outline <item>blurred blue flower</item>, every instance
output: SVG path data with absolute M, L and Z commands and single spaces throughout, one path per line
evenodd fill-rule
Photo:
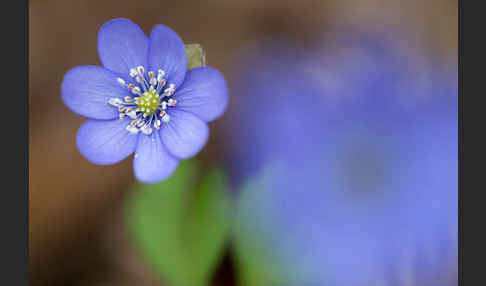
M 303 73 L 306 66 L 302 64 L 307 58 L 305 50 L 284 39 L 269 39 L 263 43 L 264 50 L 258 45 L 250 48 L 245 52 L 235 57 L 239 59 L 235 64 L 236 69 L 233 74 L 232 90 L 236 93 L 229 107 L 227 124 L 231 124 L 227 129 L 232 131 L 236 128 L 239 132 L 232 132 L 228 137 L 229 144 L 224 145 L 228 168 L 233 178 L 239 183 L 249 175 L 262 167 L 261 163 L 284 154 L 288 159 L 295 158 L 297 164 L 303 152 L 310 152 L 317 147 L 314 140 L 317 134 L 302 131 L 312 129 L 315 122 L 314 116 L 323 107 L 318 104 L 320 91 L 312 85 Z
M 275 285 L 452 285 L 457 282 L 457 194 L 458 183 L 457 118 L 457 86 L 454 82 L 454 71 L 443 71 L 432 63 L 413 62 L 376 35 L 348 35 L 343 39 L 339 39 L 333 49 L 323 51 L 319 47 L 305 55 L 290 44 L 264 45 L 262 50 L 249 56 L 246 62 L 259 66 L 253 78 L 245 78 L 248 88 L 239 90 L 251 104 L 245 104 L 239 114 L 251 114 L 241 119 L 234 113 L 232 121 L 244 135 L 233 142 L 229 150 L 240 154 L 227 157 L 241 156 L 245 167 L 234 167 L 233 173 L 239 182 L 250 179 L 243 192 L 239 207 L 238 223 L 247 229 L 260 230 L 249 234 L 255 240 L 269 240 L 267 254 L 280 264 L 283 281 L 289 281 L 289 275 L 296 280 Z M 234 102 L 243 99 L 236 94 Z M 252 106 L 249 113 L 245 106 Z
M 82 125 L 77 134 L 77 145 L 81 154 L 93 163 L 105 165 L 117 163 L 135 152 L 133 167 L 136 178 L 142 182 L 151 183 L 160 181 L 171 175 L 176 168 L 179 160 L 189 158 L 197 154 L 203 147 L 207 141 L 209 130 L 206 123 L 218 118 L 225 110 L 227 103 L 227 89 L 223 76 L 216 70 L 210 67 L 198 67 L 187 72 L 187 59 L 183 40 L 171 29 L 162 25 L 154 25 L 149 38 L 134 22 L 120 18 L 109 21 L 102 26 L 98 34 L 98 53 L 103 66 L 79 66 L 72 69 L 65 74 L 62 85 L 62 98 L 66 106 L 76 113 L 91 118 Z

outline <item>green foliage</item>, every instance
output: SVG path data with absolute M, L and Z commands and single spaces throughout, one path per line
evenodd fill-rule
M 266 237 L 265 232 L 258 220 L 258 208 L 255 204 L 258 197 L 259 182 L 251 182 L 242 189 L 237 211 L 234 238 L 235 243 L 234 248 L 234 252 L 236 257 L 238 278 L 240 286 L 274 285 L 278 276 L 278 272 L 274 268 L 274 264 L 269 256 L 269 250 L 271 245 L 270 241 L 265 241 Z
M 262 172 L 247 182 L 239 192 L 240 196 L 238 202 L 235 219 L 234 240 L 233 251 L 236 259 L 237 271 L 239 286 L 267 286 L 298 285 L 296 278 L 295 271 L 290 268 L 282 253 L 276 253 L 277 245 L 281 243 L 284 237 L 275 237 L 271 230 L 276 228 L 274 224 L 278 219 L 274 216 L 277 215 L 275 208 L 275 200 L 267 190 L 276 189 L 275 179 L 285 175 L 279 163 L 275 162 L 267 166 Z
M 183 161 L 171 178 L 158 184 L 146 185 L 137 185 L 128 201 L 127 210 L 129 230 L 137 248 L 160 276 L 162 280 L 174 286 L 201 286 L 208 285 L 212 274 L 223 253 L 224 248 L 231 222 L 231 209 L 228 194 L 228 182 L 222 170 L 215 168 L 203 176 L 200 182 L 198 175 L 199 168 L 194 161 Z
M 206 64 L 205 52 L 200 44 L 186 44 L 185 47 L 188 62 L 187 65 L 188 70 L 190 70 L 197 67 L 205 66 Z

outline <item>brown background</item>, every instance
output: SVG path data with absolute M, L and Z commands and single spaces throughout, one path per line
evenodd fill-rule
M 336 1 L 300 0 L 218 0 L 200 1 L 178 0 L 171 1 L 99 0 L 30 0 L 30 86 L 30 268 L 32 285 L 158 285 L 157 281 L 125 240 L 119 217 L 121 202 L 134 181 L 130 159 L 113 166 L 93 166 L 76 151 L 75 133 L 85 119 L 72 113 L 62 104 L 60 90 L 63 73 L 76 65 L 99 64 L 96 45 L 97 31 L 102 24 L 112 18 L 125 17 L 134 21 L 148 33 L 153 25 L 159 23 L 170 26 L 180 34 L 186 43 L 200 43 L 206 49 L 208 64 L 219 69 L 231 79 L 228 74 L 236 52 L 260 37 L 275 34 L 285 34 L 303 42 L 322 40 L 322 36 L 330 26 L 345 24 L 369 25 L 387 32 L 412 34 L 415 40 L 405 44 L 406 48 L 418 52 L 421 56 L 438 55 L 445 62 L 453 65 L 457 63 L 457 2 L 450 0 L 357 1 L 345 0 Z M 224 117 L 212 124 L 210 141 L 199 157 L 206 162 L 219 160 L 218 144 L 224 144 Z M 234 280 L 230 260 L 227 256 L 215 276 L 214 285 L 232 285 Z

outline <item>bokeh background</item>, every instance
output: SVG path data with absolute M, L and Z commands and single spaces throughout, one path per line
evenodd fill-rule
M 211 134 L 207 147 L 196 157 L 203 169 L 210 165 L 239 166 L 240 162 L 228 154 L 228 145 L 234 146 L 239 104 L 245 95 L 240 89 L 245 60 L 254 60 L 249 52 L 263 43 L 280 43 L 276 39 L 283 39 L 305 59 L 325 57 L 326 46 L 338 51 L 349 30 L 389 39 L 389 49 L 414 63 L 433 63 L 434 69 L 452 74 L 457 73 L 458 32 L 457 27 L 457 1 L 447 0 L 369 0 L 365 1 L 351 0 L 269 0 L 265 1 L 249 0 L 169 1 L 83 0 L 31 0 L 29 8 L 30 116 L 30 207 L 30 269 L 32 285 L 169 285 L 154 271 L 137 251 L 127 232 L 124 213 L 124 205 L 135 184 L 130 159 L 111 166 L 96 166 L 84 159 L 76 150 L 75 139 L 76 131 L 85 119 L 69 111 L 61 101 L 60 86 L 64 72 L 77 65 L 100 64 L 96 50 L 97 31 L 104 22 L 117 17 L 125 17 L 135 21 L 147 34 L 155 23 L 168 25 L 178 32 L 186 43 L 200 43 L 206 51 L 207 64 L 221 70 L 229 84 L 230 105 L 225 116 L 210 124 Z M 211 285 L 238 285 L 238 276 L 234 253 L 228 243 L 211 275 Z M 231 200 L 237 201 L 240 178 L 229 171 L 231 186 L 228 190 Z M 336 73 L 345 82 L 349 74 Z M 344 53 L 336 55 L 345 59 L 353 55 Z M 265 59 L 279 61 L 269 53 Z M 452 76 L 447 84 L 458 79 Z M 348 48 L 354 46 L 345 41 Z

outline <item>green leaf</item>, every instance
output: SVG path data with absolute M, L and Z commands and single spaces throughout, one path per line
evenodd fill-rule
M 271 249 L 271 242 L 267 240 L 268 236 L 266 235 L 265 230 L 262 226 L 258 212 L 265 208 L 266 202 L 264 198 L 258 193 L 262 188 L 263 183 L 261 179 L 249 181 L 240 192 L 241 196 L 239 200 L 236 217 L 235 236 L 235 245 L 234 249 L 236 259 L 238 278 L 240 286 L 264 285 L 274 285 L 278 280 L 278 269 L 275 269 L 275 264 L 272 260 L 268 250 Z
M 187 57 L 187 69 L 190 70 L 197 67 L 206 66 L 206 62 L 205 53 L 201 45 L 199 44 L 185 44 L 185 49 Z
M 295 275 L 286 265 L 279 253 L 275 253 L 275 246 L 282 237 L 275 237 L 271 231 L 276 226 L 272 225 L 277 219 L 271 216 L 276 213 L 273 208 L 275 207 L 275 200 L 267 190 L 275 187 L 272 183 L 276 177 L 280 177 L 284 174 L 278 162 L 272 162 L 259 174 L 247 181 L 247 182 L 239 192 L 240 196 L 235 217 L 234 246 L 233 250 L 235 255 L 237 268 L 238 280 L 240 286 L 248 286 L 263 285 L 268 286 L 295 285 Z
M 223 172 L 216 169 L 212 171 L 202 179 L 202 183 L 198 183 L 198 165 L 193 161 L 183 161 L 171 178 L 158 184 L 148 185 L 137 185 L 127 203 L 127 220 L 130 233 L 136 246 L 143 256 L 160 276 L 163 281 L 174 286 L 199 286 L 208 285 L 212 273 L 222 255 L 230 224 L 230 210 L 226 179 Z
M 223 254 L 223 246 L 226 240 L 231 223 L 231 210 L 228 195 L 228 184 L 224 173 L 219 169 L 213 169 L 205 178 L 195 194 L 194 199 L 192 216 L 188 217 L 186 237 L 188 238 L 187 245 L 192 256 L 192 260 L 196 266 L 194 274 L 195 279 L 208 283 L 210 278 L 209 275 L 217 265 L 218 260 Z

